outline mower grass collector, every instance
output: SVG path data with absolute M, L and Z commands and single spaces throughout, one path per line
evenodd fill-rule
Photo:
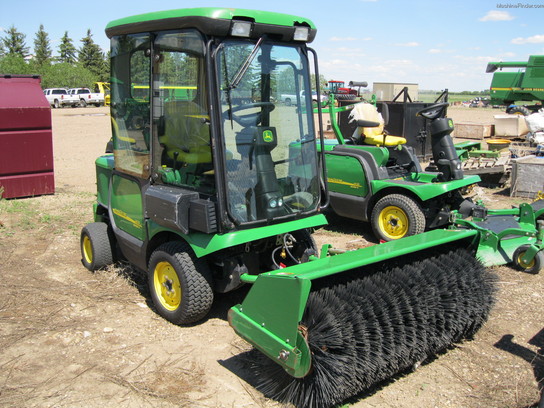
M 274 96 L 287 93 L 302 95 L 312 91 L 309 54 L 313 55 L 314 78 L 319 78 L 317 56 L 308 46 L 317 33 L 312 22 L 302 17 L 248 10 L 199 8 L 145 14 L 114 21 L 105 30 L 111 41 L 111 105 L 113 152 L 96 159 L 98 196 L 94 209 L 95 222 L 84 227 L 80 236 L 83 265 L 93 271 L 121 259 L 146 272 L 156 312 L 174 324 L 189 324 L 205 318 L 212 304 L 215 292 L 229 292 L 244 284 L 253 285 L 242 303 L 229 309 L 229 324 L 269 359 L 258 371 L 260 389 L 268 396 L 304 407 L 327 407 L 346 399 L 474 333 L 485 322 L 494 301 L 494 276 L 483 267 L 479 257 L 489 264 L 515 262 L 529 270 L 541 266 L 542 226 L 537 232 L 535 220 L 543 215 L 542 205 L 525 206 L 496 215 L 509 223 L 506 233 L 491 230 L 493 214 L 470 218 L 462 216 L 448 227 L 341 254 L 324 245 L 320 255 L 309 230 L 327 223 L 321 208 L 324 152 L 318 155 L 311 101 L 300 98 L 294 106 L 275 106 Z M 326 146 L 321 129 L 319 146 Z

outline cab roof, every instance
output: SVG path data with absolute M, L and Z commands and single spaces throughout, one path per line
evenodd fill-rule
M 292 41 L 295 27 L 300 26 L 309 27 L 310 31 L 308 42 L 313 41 L 317 31 L 312 21 L 306 18 L 286 14 L 245 9 L 225 8 L 191 8 L 189 9 L 179 9 L 147 13 L 115 20 L 106 25 L 106 34 L 109 38 L 120 35 L 152 31 L 189 28 L 196 28 L 205 35 L 228 36 L 234 20 L 238 20 L 253 22 L 250 38 L 258 38 L 266 33 L 271 37 L 286 41 Z

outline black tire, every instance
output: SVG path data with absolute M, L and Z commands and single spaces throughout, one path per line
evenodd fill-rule
M 79 106 L 82 107 L 86 107 L 87 105 L 86 101 L 84 100 L 86 99 L 80 99 Z
M 205 261 L 196 257 L 190 246 L 186 243 L 181 241 L 173 241 L 161 245 L 153 252 L 149 261 L 148 274 L 148 280 L 152 299 L 158 313 L 167 320 L 175 324 L 189 324 L 200 320 L 208 314 L 213 302 L 213 294 L 211 273 Z
M 290 98 L 286 98 L 284 102 L 285 104 L 285 106 L 291 106 L 291 100 Z
M 95 107 L 100 107 L 103 105 L 100 103 L 95 103 Z
M 401 194 L 390 194 L 380 199 L 376 204 L 372 210 L 370 222 L 374 233 L 377 238 L 384 241 L 389 241 L 417 234 L 424 232 L 426 222 L 425 217 L 420 205 L 416 201 L 409 197 Z
M 114 263 L 113 249 L 113 237 L 108 225 L 103 222 L 96 222 L 87 225 L 82 229 L 80 239 L 80 246 L 83 264 L 89 271 L 96 271 Z
M 513 263 L 516 268 L 521 271 L 528 273 L 534 274 L 538 274 L 544 264 L 544 253 L 541 251 L 536 254 L 532 262 L 528 264 L 524 263 L 521 259 L 527 250 L 529 249 L 530 245 L 522 245 L 516 249 L 513 255 Z
M 513 114 L 527 116 L 528 116 L 532 113 L 531 112 L 528 108 L 521 106 L 516 106 L 512 108 L 506 113 Z
M 59 107 L 60 109 L 60 103 L 58 99 L 55 99 L 54 102 L 54 108 L 58 109 Z
M 293 232 L 292 234 L 297 241 L 297 244 L 294 253 L 295 258 L 302 263 L 307 262 L 311 255 L 318 256 L 318 248 L 315 240 L 308 229 L 304 229 Z

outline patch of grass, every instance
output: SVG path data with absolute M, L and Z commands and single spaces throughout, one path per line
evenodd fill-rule
M 12 200 L 0 199 L 0 213 L 4 212 L 9 213 L 19 213 L 24 212 L 28 210 L 30 206 L 30 202 L 24 199 L 18 200 L 16 199 Z

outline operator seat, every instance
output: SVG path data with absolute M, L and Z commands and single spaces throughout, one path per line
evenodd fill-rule
M 367 103 L 360 103 L 355 105 L 350 114 L 351 121 L 356 120 L 358 125 L 352 137 L 356 144 L 365 144 L 379 146 L 393 147 L 406 144 L 407 140 L 403 137 L 388 135 L 384 128 L 384 120 L 381 114 L 379 113 L 374 105 Z
M 173 161 L 177 163 L 190 164 L 199 164 L 212 163 L 212 157 L 210 139 L 209 116 L 195 103 L 191 101 L 179 100 L 169 101 L 164 103 L 164 130 L 163 134 L 159 136 L 159 142 L 164 148 L 164 155 L 168 156 L 162 160 Z

